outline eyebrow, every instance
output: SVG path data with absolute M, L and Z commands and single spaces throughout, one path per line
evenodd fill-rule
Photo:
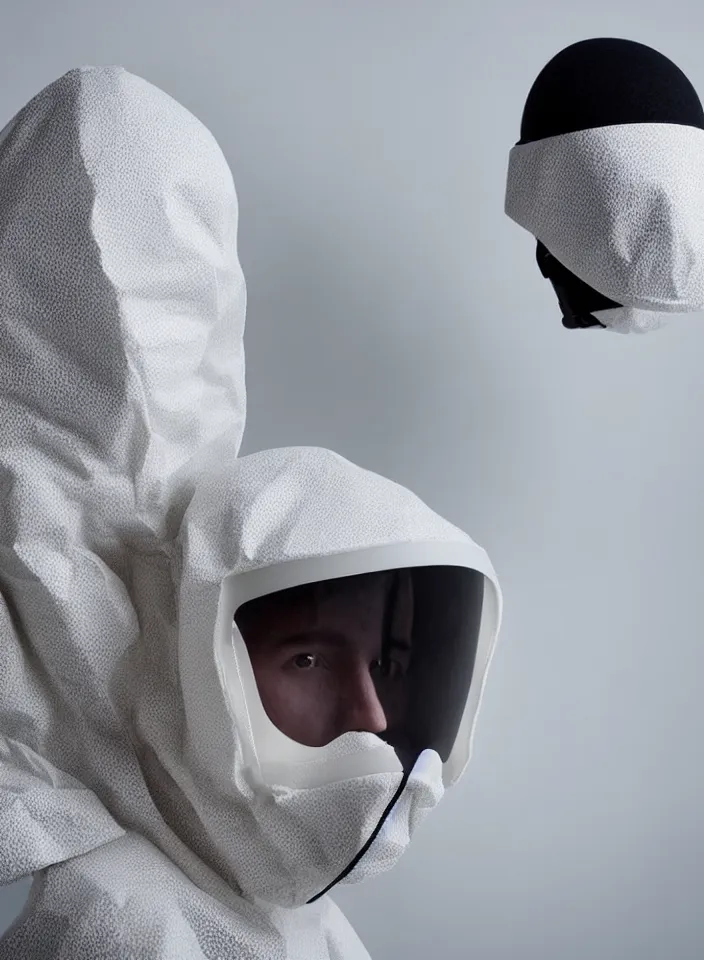
M 285 648 L 304 645 L 311 642 L 326 642 L 341 648 L 353 648 L 354 644 L 347 635 L 341 632 L 314 628 L 309 630 L 273 638 L 274 645 L 279 648 Z M 398 638 L 392 638 L 388 641 L 387 650 L 397 649 L 405 651 L 411 651 L 411 642 Z

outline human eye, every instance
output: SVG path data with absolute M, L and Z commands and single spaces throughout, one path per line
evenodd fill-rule
M 292 658 L 290 662 L 297 670 L 308 671 L 320 665 L 321 661 L 318 655 L 311 653 L 299 653 Z
M 391 659 L 384 664 L 381 659 L 372 660 L 371 668 L 372 672 L 376 673 L 385 679 L 395 680 L 401 678 L 404 674 L 404 670 L 402 664 L 395 660 Z

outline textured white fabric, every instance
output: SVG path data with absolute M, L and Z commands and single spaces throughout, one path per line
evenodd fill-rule
M 508 216 L 540 240 L 557 260 L 584 282 L 622 306 L 636 309 L 600 312 L 597 317 L 615 332 L 644 331 L 662 326 L 668 314 L 696 312 L 704 308 L 704 131 L 685 125 L 658 123 L 638 123 L 595 128 L 514 146 L 510 152 L 505 207 Z M 650 312 L 658 314 L 656 319 L 644 315 Z
M 5 960 L 183 960 L 313 960 L 322 957 L 332 960 L 369 960 L 369 954 L 335 903 L 328 897 L 296 910 L 271 909 L 268 913 L 242 899 L 234 911 L 191 883 L 169 858 L 137 833 L 129 832 L 118 840 L 37 874 L 24 910 L 0 941 L 0 956 Z
M 131 960 L 136 958 L 362 960 L 368 954 L 329 898 L 294 907 L 330 882 L 364 840 L 399 780 L 398 773 L 372 773 L 303 791 L 259 785 L 241 763 L 244 736 L 233 723 L 229 705 L 238 692 L 223 685 L 214 632 L 224 576 L 288 560 L 391 543 L 469 541 L 402 488 L 323 450 L 274 450 L 238 460 L 245 413 L 243 335 L 245 291 L 236 251 L 237 203 L 232 177 L 214 140 L 196 119 L 160 90 L 118 68 L 72 70 L 33 100 L 0 135 L 0 282 L 0 784 L 0 883 L 36 873 L 28 906 L 0 943 L 0 960 Z M 425 753 L 393 814 L 351 879 L 390 867 L 406 846 L 412 829 L 443 792 L 439 757 Z M 500 618 L 500 593 L 490 576 L 489 633 L 468 700 L 474 720 Z M 352 733 L 330 750 L 364 759 L 374 737 Z

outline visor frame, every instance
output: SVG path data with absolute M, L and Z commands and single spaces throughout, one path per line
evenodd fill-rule
M 452 751 L 443 766 L 443 785 L 450 786 L 459 778 L 469 762 L 474 729 L 489 666 L 501 622 L 502 596 L 496 575 L 484 549 L 468 541 L 426 541 L 381 545 L 323 556 L 298 558 L 261 568 L 229 573 L 222 580 L 213 649 L 221 685 L 244 765 L 253 784 L 263 788 L 280 787 L 304 788 L 377 773 L 402 772 L 402 766 L 393 748 L 374 734 L 349 732 L 322 747 L 309 747 L 292 740 L 275 727 L 264 710 L 246 647 L 234 619 L 237 609 L 249 600 L 299 585 L 367 573 L 415 567 L 452 566 L 475 570 L 484 575 L 484 600 L 472 680 Z

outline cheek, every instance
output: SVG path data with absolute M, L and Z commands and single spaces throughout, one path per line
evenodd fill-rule
M 278 729 L 295 739 L 305 742 L 318 732 L 326 731 L 334 716 L 338 699 L 338 692 L 334 689 L 328 674 L 322 670 L 302 671 L 298 674 L 282 668 L 271 669 L 259 668 L 254 663 L 254 670 L 260 697 L 268 717 Z

